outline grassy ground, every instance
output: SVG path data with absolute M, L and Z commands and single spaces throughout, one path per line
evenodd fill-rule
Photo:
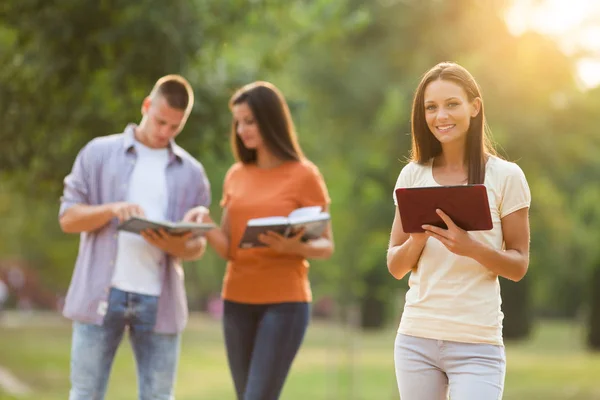
M 304 345 L 293 367 L 282 396 L 282 400 L 341 400 L 399 399 L 395 383 L 392 355 L 394 328 L 374 333 L 353 333 L 335 326 L 316 322 L 311 325 Z M 541 324 L 529 342 L 507 346 L 508 369 L 504 400 L 539 400 L 600 400 L 600 386 L 596 382 L 600 373 L 600 355 L 586 353 L 582 347 L 582 331 L 576 326 L 553 322 Z M 26 399 L 60 400 L 67 398 L 68 389 L 70 324 L 59 317 L 36 317 L 26 322 L 0 326 L 0 363 L 33 388 L 35 393 Z M 177 384 L 177 400 L 199 399 L 216 400 L 234 399 L 223 347 L 219 323 L 204 317 L 194 315 L 184 335 Z M 106 399 L 115 400 L 135 399 L 136 387 L 134 364 L 129 347 L 125 341 L 117 355 Z M 0 400 L 13 399 L 0 392 Z

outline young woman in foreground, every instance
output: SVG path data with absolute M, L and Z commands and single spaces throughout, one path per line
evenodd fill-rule
M 496 400 L 502 397 L 506 365 L 502 334 L 502 313 L 498 275 L 518 282 L 527 272 L 529 260 L 529 219 L 530 193 L 525 176 L 519 167 L 494 155 L 485 134 L 485 120 L 482 97 L 478 85 L 467 70 L 455 63 L 439 63 L 425 74 L 416 91 L 412 112 L 412 160 L 400 172 L 395 188 L 473 184 L 486 184 L 494 229 L 487 231 L 467 232 L 457 227 L 441 209 L 437 212 L 447 225 L 447 229 L 424 225 L 425 233 L 410 234 L 404 233 L 398 209 L 393 224 L 387 258 L 388 269 L 395 278 L 400 279 L 410 272 L 409 289 L 395 344 L 395 361 L 397 382 L 402 400 L 443 400 L 450 396 L 452 400 Z

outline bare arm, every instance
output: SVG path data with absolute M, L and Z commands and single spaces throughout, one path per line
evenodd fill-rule
M 206 238 L 211 246 L 217 253 L 221 257 L 226 260 L 229 260 L 230 256 L 229 252 L 230 244 L 229 221 L 226 207 L 224 207 L 222 214 L 220 227 L 213 229 L 206 234 Z M 209 220 L 204 222 L 212 222 L 208 216 Z
M 114 217 L 122 221 L 134 216 L 143 216 L 143 211 L 138 205 L 125 202 L 115 202 L 98 205 L 92 205 L 90 194 L 97 171 L 102 168 L 97 158 L 92 155 L 100 151 L 95 147 L 98 141 L 91 141 L 81 150 L 77 156 L 70 174 L 64 180 L 64 186 L 59 215 L 59 223 L 64 233 L 73 233 L 90 232 L 100 229 L 110 222 Z
M 529 246 L 530 232 L 528 210 L 528 206 L 505 216 L 501 221 L 505 245 L 505 249 L 496 249 L 471 237 L 469 233 L 457 227 L 451 219 L 444 213 L 438 210 L 438 212 L 448 227 L 448 230 L 435 227 L 427 226 L 428 234 L 439 240 L 453 253 L 472 258 L 494 273 L 498 275 L 514 281 L 519 281 L 525 276 L 529 263 Z
M 292 253 L 296 254 L 308 259 L 327 259 L 331 257 L 334 251 L 334 245 L 332 236 L 330 223 L 327 229 L 323 236 L 323 237 L 305 242 L 299 242 L 298 247 L 293 250 Z
M 389 272 L 397 279 L 402 279 L 410 270 L 415 269 L 422 252 L 428 239 L 425 233 L 419 234 L 409 234 L 404 232 L 398 208 L 396 208 L 395 218 L 394 218 L 387 255 L 387 264 Z
M 229 223 L 226 206 L 225 208 L 224 206 L 221 221 L 221 226 L 213 229 L 206 233 L 205 237 L 207 241 L 219 255 L 219 256 L 228 261 L 229 257 Z M 209 210 L 203 206 L 198 206 L 188 211 L 184 217 L 184 221 L 203 223 L 214 223 L 209 214 Z
M 134 216 L 144 216 L 143 210 L 137 205 L 129 203 L 121 202 L 119 203 L 110 203 L 99 205 L 78 204 L 69 208 L 60 216 L 59 221 L 62 230 L 66 233 L 72 233 L 91 232 L 101 228 L 114 218 L 119 218 L 120 222 Z
M 525 275 L 528 269 L 529 261 L 529 252 L 530 232 L 528 208 L 524 208 L 502 218 L 502 230 L 505 243 L 505 250 L 498 250 L 484 245 L 478 246 L 471 257 L 493 272 L 498 275 L 516 282 L 522 279 Z

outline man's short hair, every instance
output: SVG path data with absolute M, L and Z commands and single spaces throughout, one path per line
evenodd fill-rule
M 160 78 L 156 83 L 150 94 L 150 98 L 153 99 L 157 96 L 161 96 L 166 100 L 168 105 L 173 108 L 185 111 L 187 115 L 190 112 L 194 102 L 194 95 L 190 83 L 180 75 L 172 74 Z

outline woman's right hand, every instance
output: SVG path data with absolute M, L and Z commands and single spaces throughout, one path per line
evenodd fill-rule
M 207 207 L 201 206 L 197 206 L 197 207 L 190 209 L 185 215 L 183 219 L 184 222 L 205 223 L 215 223 L 210 216 L 210 212 Z

